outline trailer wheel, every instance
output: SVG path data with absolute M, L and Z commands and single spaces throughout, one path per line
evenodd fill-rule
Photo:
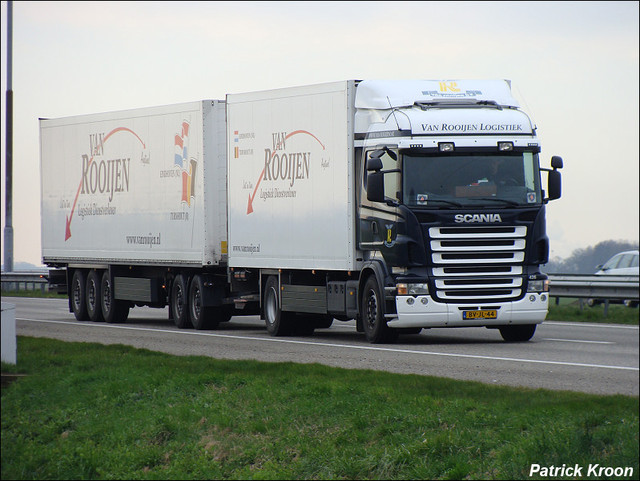
M 291 334 L 292 330 L 292 315 L 286 312 L 282 312 L 280 304 L 278 289 L 278 279 L 274 276 L 270 276 L 267 280 L 265 287 L 263 307 L 264 307 L 264 315 L 267 331 L 273 336 L 282 336 Z
M 103 322 L 104 320 L 101 305 L 101 276 L 97 271 L 93 270 L 89 272 L 87 277 L 85 294 L 86 298 L 87 310 L 88 316 L 91 321 L 98 322 Z
M 364 287 L 362 297 L 362 323 L 367 340 L 372 343 L 379 343 L 392 342 L 397 338 L 398 332 L 387 325 L 384 313 L 384 299 L 375 276 L 371 275 L 367 280 Z
M 186 328 L 193 327 L 189 315 L 187 281 L 183 275 L 179 274 L 173 280 L 171 292 L 171 305 L 173 321 L 178 328 Z
M 504 340 L 508 342 L 525 342 L 530 340 L 533 336 L 535 332 L 536 328 L 536 324 L 532 324 L 530 325 L 519 325 L 503 326 L 499 328 L 500 333 Z
M 71 284 L 71 289 L 69 294 L 73 313 L 78 321 L 85 321 L 89 320 L 86 303 L 86 276 L 83 270 L 78 269 L 74 271 Z
M 105 271 L 102 276 L 101 287 L 100 303 L 104 320 L 108 323 L 121 323 L 126 322 L 129 312 L 129 305 L 127 301 L 119 300 L 114 298 L 114 291 L 111 277 L 108 271 Z
M 191 282 L 189 292 L 189 305 L 190 321 L 194 328 L 199 330 L 206 329 L 212 329 L 217 327 L 220 321 L 222 314 L 222 308 L 209 307 L 203 305 L 203 294 L 204 284 L 200 275 L 195 275 Z

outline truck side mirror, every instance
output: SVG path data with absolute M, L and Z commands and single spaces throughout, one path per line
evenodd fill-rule
M 554 169 L 559 169 L 563 168 L 563 160 L 561 157 L 557 156 L 552 156 L 551 163 L 551 167 Z
M 561 173 L 556 169 L 561 169 L 563 166 L 563 159 L 558 156 L 552 156 L 551 160 L 551 164 L 552 170 L 544 169 L 548 171 L 548 188 L 549 196 L 548 200 L 553 200 L 557 199 L 561 197 Z
M 557 199 L 561 197 L 561 173 L 556 169 L 548 171 L 548 186 L 549 200 L 553 200 Z
M 369 172 L 376 171 L 380 171 L 383 167 L 382 160 L 378 157 L 373 156 L 368 159 L 367 158 L 366 169 Z
M 376 202 L 385 202 L 384 189 L 384 174 L 379 170 L 375 170 L 377 171 L 369 172 L 367 179 L 367 187 L 366 185 L 367 198 L 369 201 Z

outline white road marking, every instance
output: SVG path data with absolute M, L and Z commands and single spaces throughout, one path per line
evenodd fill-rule
M 617 324 L 601 324 L 581 322 L 570 322 L 548 321 L 544 321 L 540 326 L 549 325 L 570 326 L 574 326 L 578 325 L 598 328 L 609 329 L 615 328 L 618 329 L 626 329 L 639 330 L 640 326 L 629 325 Z
M 541 339 L 544 340 L 548 341 L 567 342 L 579 343 L 598 344 L 615 344 L 614 342 L 604 341 L 598 341 L 580 340 L 562 339 L 546 338 Z
M 604 365 L 557 361 L 550 361 L 531 359 L 524 359 L 490 356 L 434 352 L 403 349 L 385 348 L 368 345 L 368 346 L 306 341 L 275 338 L 261 338 L 204 332 L 185 331 L 121 326 L 106 324 L 93 324 L 83 323 L 82 326 L 87 327 L 118 329 L 136 331 L 144 331 L 158 333 L 167 333 L 175 335 L 203 336 L 208 337 L 280 343 L 343 348 L 350 349 L 426 355 L 450 357 L 480 359 L 540 364 L 580 367 L 587 367 L 618 370 L 639 371 L 638 367 Z M 79 322 L 58 321 L 42 320 L 38 319 L 16 318 L 16 320 L 55 324 L 65 324 L 79 326 Z

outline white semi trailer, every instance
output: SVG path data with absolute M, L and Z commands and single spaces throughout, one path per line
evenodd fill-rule
M 170 306 L 170 316 L 179 327 L 211 328 L 235 315 L 260 313 L 271 335 L 308 334 L 337 320 L 353 320 L 370 342 L 386 342 L 423 328 L 475 326 L 498 328 L 506 341 L 528 341 L 547 314 L 548 285 L 538 266 L 547 262 L 549 248 L 545 228 L 545 203 L 560 196 L 560 157 L 553 157 L 550 169 L 541 168 L 535 126 L 513 98 L 508 81 L 347 81 L 242 94 L 229 94 L 224 101 L 205 101 L 173 106 L 41 121 L 43 259 L 52 269 L 51 281 L 67 289 L 70 307 L 78 319 L 124 321 L 131 305 Z M 548 170 L 548 189 L 543 191 L 540 170 Z

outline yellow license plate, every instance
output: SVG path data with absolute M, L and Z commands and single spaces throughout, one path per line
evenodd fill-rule
M 463 311 L 462 316 L 462 320 L 483 319 L 497 319 L 497 310 L 475 310 L 473 311 Z

